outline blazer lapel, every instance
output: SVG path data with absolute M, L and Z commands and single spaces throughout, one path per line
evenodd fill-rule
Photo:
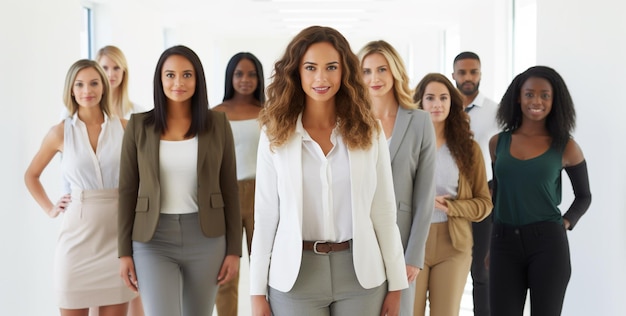
M 204 163 L 206 158 L 207 153 L 210 145 L 210 135 L 213 130 L 214 126 L 210 126 L 209 131 L 205 132 L 201 132 L 197 134 L 198 139 L 197 158 L 197 173 L 200 178 L 201 171 L 202 167 L 202 163 Z
M 157 180 L 160 179 L 160 134 L 154 128 L 154 124 L 145 126 L 147 136 L 149 135 L 150 137 L 146 137 L 147 140 L 148 152 L 149 153 L 146 158 L 149 159 L 149 164 L 152 168 Z
M 303 191 L 302 186 L 303 186 L 302 163 L 302 149 L 303 145 L 302 140 L 302 134 L 295 132 L 291 141 L 286 142 L 285 147 L 285 160 L 281 162 L 284 163 L 288 174 L 288 178 L 291 184 L 290 186 L 293 190 L 293 201 L 295 201 L 298 212 L 298 218 L 300 223 L 300 227 L 302 227 L 302 219 L 303 205 L 302 201 L 303 197 Z
M 396 119 L 393 130 L 391 142 L 389 146 L 391 162 L 393 162 L 394 158 L 398 151 L 402 140 L 403 139 L 409 125 L 412 116 L 409 115 L 410 111 L 403 108 L 400 106 L 396 115 Z
M 348 156 L 349 160 L 350 172 L 351 192 L 355 192 L 355 186 L 362 183 L 361 174 L 364 170 L 361 165 L 363 161 L 362 151 L 356 151 L 348 148 Z

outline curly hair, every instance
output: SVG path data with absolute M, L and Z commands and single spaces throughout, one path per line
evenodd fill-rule
M 431 82 L 437 82 L 445 85 L 449 92 L 451 101 L 449 114 L 445 121 L 444 133 L 446 138 L 447 145 L 459 168 L 460 172 L 465 175 L 469 175 L 475 163 L 473 156 L 473 137 L 470 128 L 468 115 L 465 113 L 462 98 L 459 92 L 443 74 L 437 73 L 430 73 L 423 77 L 416 87 L 415 91 L 414 100 L 420 109 L 423 109 L 422 102 L 426 88 Z
M 322 42 L 329 43 L 338 51 L 342 68 L 341 79 L 341 86 L 335 97 L 336 104 L 335 108 L 338 121 L 338 128 L 348 148 L 355 149 L 366 149 L 371 147 L 373 132 L 379 132 L 379 126 L 370 110 L 371 106 L 367 89 L 362 80 L 362 73 L 358 58 L 352 51 L 347 40 L 336 30 L 329 27 L 311 26 L 298 33 L 288 45 L 283 56 L 275 64 L 271 83 L 267 89 L 267 101 L 265 106 L 261 111 L 259 118 L 261 125 L 265 126 L 272 148 L 279 147 L 285 143 L 294 132 L 298 116 L 304 110 L 305 102 L 305 93 L 301 86 L 301 80 L 299 72 L 303 56 L 311 45 Z
M 545 66 L 535 66 L 530 68 L 515 77 L 507 89 L 501 100 L 496 117 L 499 125 L 506 131 L 513 131 L 520 127 L 523 115 L 521 110 L 520 99 L 522 86 L 530 78 L 542 78 L 548 81 L 553 88 L 552 108 L 546 119 L 545 124 L 548 132 L 553 139 L 552 146 L 556 148 L 561 148 L 568 142 L 575 127 L 575 123 L 576 115 L 572 98 L 566 85 L 562 77 L 552 68 Z
M 369 42 L 360 50 L 358 54 L 361 64 L 362 65 L 364 59 L 369 55 L 377 53 L 382 55 L 387 61 L 394 80 L 393 89 L 394 96 L 401 106 L 406 109 L 416 109 L 417 107 L 412 97 L 413 93 L 412 89 L 409 86 L 409 78 L 402 59 L 399 54 L 392 45 L 383 40 Z

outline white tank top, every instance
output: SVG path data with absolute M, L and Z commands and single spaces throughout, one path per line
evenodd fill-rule
M 161 207 L 160 212 L 166 214 L 185 214 L 198 212 L 198 179 L 197 175 L 198 165 L 198 135 L 188 140 L 174 141 L 160 140 L 159 151 L 159 172 L 161 196 Z
M 117 118 L 109 118 L 106 114 L 98 138 L 96 152 L 94 152 L 89 142 L 86 126 L 76 115 L 65 119 L 64 128 L 64 141 L 62 157 L 62 170 L 64 179 L 69 185 L 70 191 L 106 189 L 118 189 L 121 148 L 124 131 L 121 121 Z
M 235 146 L 236 159 L 237 177 L 238 180 L 254 179 L 256 175 L 256 166 L 257 152 L 260 135 L 260 129 L 258 119 L 249 119 L 247 120 L 243 120 L 229 121 L 232 129 Z

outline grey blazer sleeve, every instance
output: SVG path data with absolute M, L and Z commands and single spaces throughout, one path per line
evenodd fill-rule
M 417 149 L 412 154 L 419 156 L 415 177 L 414 178 L 412 200 L 413 209 L 412 211 L 413 215 L 410 234 L 405 253 L 405 264 L 423 268 L 425 253 L 425 245 L 429 230 L 434 207 L 435 187 L 434 179 L 436 158 L 436 142 L 433 125 L 428 114 L 422 111 L 413 111 L 421 128 L 421 145 L 414 147 Z

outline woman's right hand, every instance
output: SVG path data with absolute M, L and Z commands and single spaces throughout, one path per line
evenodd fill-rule
M 120 276 L 128 288 L 134 292 L 138 292 L 138 284 L 134 264 L 133 260 L 131 256 L 124 256 L 120 258 Z
M 50 217 L 53 218 L 57 217 L 59 214 L 64 212 L 68 208 L 67 207 L 71 202 L 71 196 L 70 194 L 66 194 L 61 197 L 53 207 L 47 212 Z
M 251 303 L 252 315 L 255 316 L 271 316 L 271 311 L 270 307 L 265 295 L 252 295 L 251 298 Z

